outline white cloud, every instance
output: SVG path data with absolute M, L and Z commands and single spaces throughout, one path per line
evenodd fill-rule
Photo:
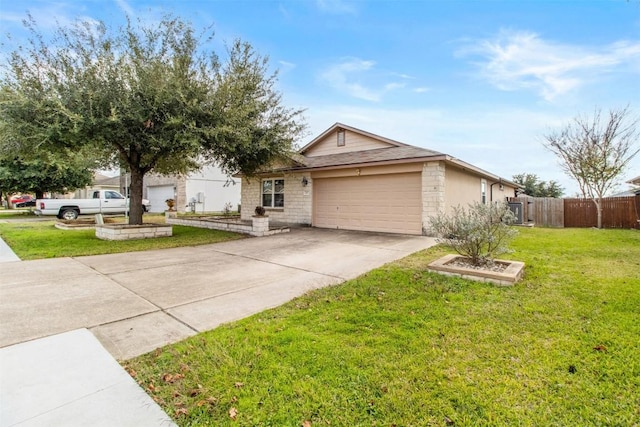
M 316 4 L 318 8 L 322 11 L 327 13 L 338 14 L 356 14 L 357 9 L 353 3 L 348 2 L 344 0 L 316 0 Z
M 132 7 L 128 4 L 126 0 L 115 0 L 115 1 L 117 5 L 124 13 L 130 17 L 134 17 L 135 16 L 135 12 Z
M 282 60 L 279 60 L 278 62 L 282 68 L 283 71 L 285 72 L 293 69 L 296 68 L 297 65 L 294 63 Z
M 405 79 L 412 80 L 416 78 L 412 76 L 407 74 L 401 73 L 392 73 L 392 75 L 399 77 L 403 79 Z
M 406 84 L 402 82 L 393 81 L 389 82 L 379 82 L 388 76 L 388 73 L 380 72 L 375 69 L 376 61 L 364 60 L 357 58 L 347 58 L 342 62 L 331 65 L 320 74 L 320 80 L 333 88 L 343 92 L 350 96 L 367 101 L 379 102 L 386 93 L 404 88 Z
M 340 63 L 332 65 L 319 75 L 323 81 L 334 88 L 345 92 L 351 96 L 370 101 L 379 101 L 380 94 L 363 86 L 362 84 L 353 80 L 354 78 L 358 78 L 362 73 L 369 70 L 375 65 L 375 61 L 367 61 L 355 58 L 352 58 Z
M 477 63 L 480 71 L 480 76 L 502 90 L 509 91 L 523 89 L 530 89 L 540 94 L 544 99 L 551 101 L 558 96 L 574 90 L 606 73 L 625 69 L 630 66 L 637 69 L 640 62 L 640 41 L 621 41 L 601 47 L 595 47 L 564 44 L 545 40 L 535 33 L 520 31 L 501 31 L 495 38 L 488 40 L 480 40 L 457 51 L 456 56 L 465 56 L 476 55 L 483 59 Z
M 406 85 L 403 83 L 388 83 L 384 85 L 384 91 L 390 91 L 392 90 L 404 88 Z

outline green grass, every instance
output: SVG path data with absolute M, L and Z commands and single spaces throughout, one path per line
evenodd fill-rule
M 34 218 L 36 217 L 32 210 L 26 209 L 14 209 L 8 210 L 4 209 L 0 209 L 0 220 L 9 219 L 15 219 Z
M 0 224 L 0 235 L 21 260 L 28 260 L 44 258 L 80 256 L 140 251 L 207 244 L 242 238 L 240 234 L 222 231 L 174 225 L 172 237 L 123 241 L 106 241 L 95 238 L 95 229 L 77 230 L 61 230 L 54 227 L 55 221 L 40 221 L 36 222 L 14 222 Z M 145 222 L 164 222 L 164 217 L 145 215 Z M 121 217 L 117 220 L 122 222 L 125 217 Z
M 637 426 L 640 415 L 640 233 L 632 230 L 552 229 L 523 229 L 513 245 L 515 252 L 509 256 L 526 262 L 525 279 L 512 288 L 503 288 L 425 272 L 426 264 L 448 252 L 439 246 L 378 269 L 342 285 L 315 291 L 280 307 L 191 338 L 123 363 L 134 377 L 180 425 L 299 426 L 308 421 L 313 425 L 356 426 Z M 237 410 L 235 422 L 229 413 Z

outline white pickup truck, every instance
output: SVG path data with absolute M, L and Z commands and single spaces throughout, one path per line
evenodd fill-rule
M 129 200 L 116 191 L 110 190 L 94 190 L 90 199 L 40 199 L 36 200 L 36 204 L 35 215 L 56 215 L 59 219 L 74 220 L 81 214 L 124 214 L 128 209 Z M 148 200 L 143 199 L 143 212 L 147 212 L 150 206 Z

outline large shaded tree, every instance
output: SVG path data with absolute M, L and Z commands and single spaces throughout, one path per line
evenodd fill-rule
M 131 173 L 131 201 L 130 224 L 141 224 L 143 179 L 147 173 L 182 174 L 199 169 L 204 161 L 214 162 L 229 174 L 239 172 L 249 176 L 274 159 L 288 153 L 305 127 L 300 120 L 301 111 L 283 107 L 280 94 L 275 90 L 276 74 L 269 74 L 267 58 L 256 53 L 248 43 L 236 41 L 227 49 L 225 61 L 221 62 L 216 54 L 207 47 L 212 35 L 207 31 L 196 37 L 194 27 L 178 18 L 169 16 L 152 26 L 128 20 L 124 27 L 114 30 L 101 23 L 81 21 L 69 27 L 59 27 L 53 40 L 45 40 L 33 21 L 26 21 L 31 33 L 30 44 L 14 51 L 2 83 L 1 118 L 10 141 L 23 149 L 36 146 L 53 150 L 91 147 L 93 154 L 103 168 L 119 166 Z
M 603 116 L 600 109 L 596 109 L 592 117 L 582 116 L 576 117 L 572 121 L 562 128 L 545 136 L 546 141 L 545 146 L 559 158 L 563 171 L 578 183 L 580 190 L 584 197 L 592 199 L 597 209 L 597 227 L 602 228 L 602 199 L 617 181 L 632 158 L 640 152 L 640 119 L 633 116 L 629 106 L 621 109 L 613 109 Z
M 551 197 L 556 198 L 561 197 L 563 193 L 563 189 L 558 182 L 554 181 L 555 180 L 545 181 L 541 180 L 536 174 L 524 173 L 518 174 L 512 176 L 513 181 L 523 187 L 525 194 L 534 197 Z

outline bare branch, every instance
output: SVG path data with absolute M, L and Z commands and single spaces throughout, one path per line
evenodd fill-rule
M 624 108 L 609 111 L 607 117 L 603 120 L 601 110 L 596 108 L 591 119 L 587 116 L 578 116 L 563 128 L 544 136 L 547 142 L 543 145 L 556 155 L 560 160 L 563 171 L 577 182 L 584 197 L 592 199 L 598 208 L 598 227 L 601 227 L 601 218 L 600 201 L 618 180 L 631 160 L 640 152 L 640 118 L 632 114 L 629 106 Z

